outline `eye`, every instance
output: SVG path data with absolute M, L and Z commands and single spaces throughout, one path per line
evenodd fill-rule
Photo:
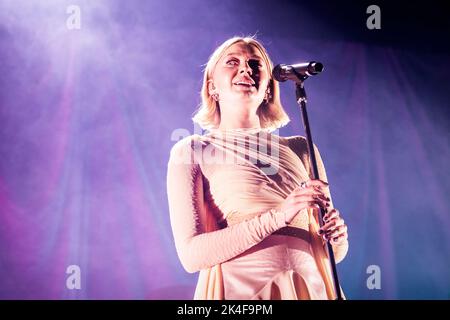
M 262 65 L 261 61 L 256 59 L 253 59 L 248 61 L 249 65 L 252 69 L 258 68 L 261 68 L 262 66 Z
M 231 65 L 234 66 L 239 65 L 239 61 L 236 59 L 231 59 L 226 62 L 227 65 Z

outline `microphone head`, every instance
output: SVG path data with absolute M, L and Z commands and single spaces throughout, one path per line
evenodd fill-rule
M 274 79 L 280 82 L 283 82 L 287 80 L 288 78 L 284 76 L 283 71 L 282 73 L 283 67 L 286 65 L 282 64 L 278 64 L 273 68 L 272 75 Z
M 324 67 L 322 63 L 313 61 L 313 62 L 310 63 L 310 68 L 308 68 L 310 72 L 310 73 L 314 75 L 319 73 L 323 71 Z
M 323 71 L 324 67 L 322 63 L 314 61 L 309 62 L 305 62 L 291 65 L 279 64 L 273 68 L 272 74 L 273 78 L 280 82 L 283 82 L 287 80 L 299 81 L 303 81 L 310 76 L 315 75 Z

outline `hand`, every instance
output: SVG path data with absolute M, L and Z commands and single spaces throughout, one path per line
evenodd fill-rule
M 334 209 L 324 215 L 324 225 L 320 228 L 318 232 L 324 240 L 329 241 L 331 240 L 331 245 L 339 245 L 344 243 L 348 238 L 347 229 L 347 225 L 344 223 L 344 219 L 341 218 L 338 209 Z
M 326 208 L 330 206 L 329 200 L 324 193 L 323 190 L 328 187 L 328 184 L 318 179 L 314 179 L 306 182 L 306 186 L 302 187 L 300 186 L 293 190 L 289 195 L 277 209 L 285 214 L 285 220 L 288 225 L 300 211 L 306 208 L 317 208 L 321 207 Z

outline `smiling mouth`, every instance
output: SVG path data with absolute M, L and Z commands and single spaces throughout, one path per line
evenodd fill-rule
M 256 87 L 256 85 L 252 83 L 248 82 L 238 81 L 240 82 L 235 82 L 234 85 L 236 85 L 248 87 Z

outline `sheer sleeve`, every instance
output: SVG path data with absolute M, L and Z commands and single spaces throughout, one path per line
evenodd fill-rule
M 171 226 L 178 256 L 186 272 L 193 273 L 226 261 L 242 253 L 258 243 L 275 231 L 286 226 L 284 214 L 273 209 L 247 220 L 219 230 L 216 226 L 211 227 L 208 222 L 212 220 L 204 194 L 203 174 L 199 163 L 195 159 L 194 136 L 190 136 L 176 143 L 171 150 L 167 173 L 167 188 Z

